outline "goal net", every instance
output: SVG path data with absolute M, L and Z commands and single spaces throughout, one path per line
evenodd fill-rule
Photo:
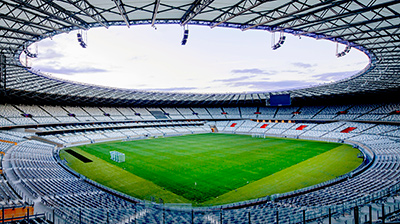
M 263 134 L 252 134 L 252 137 L 255 138 L 265 138 L 265 135 Z
M 111 159 L 119 163 L 124 162 L 125 162 L 125 154 L 123 153 L 121 153 L 117 151 L 110 151 Z

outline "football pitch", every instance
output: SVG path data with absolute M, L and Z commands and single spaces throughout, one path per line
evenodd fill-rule
M 221 134 L 210 133 L 163 138 L 148 139 L 125 142 L 112 142 L 93 144 L 70 148 L 76 153 L 92 162 L 85 162 L 62 149 L 59 157 L 66 160 L 71 168 L 97 182 L 137 198 L 148 200 L 155 198 L 158 203 L 160 198 L 166 203 L 191 203 L 195 205 L 205 205 L 229 203 L 257 198 L 269 195 L 291 191 L 323 182 L 344 174 L 358 167 L 362 163 L 362 158 L 357 158 L 358 150 L 343 144 L 281 138 L 255 138 L 245 135 Z M 110 159 L 110 151 L 117 151 L 125 154 L 125 162 L 117 163 Z

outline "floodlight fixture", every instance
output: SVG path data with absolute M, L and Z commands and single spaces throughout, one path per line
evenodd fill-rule
M 347 45 L 346 45 L 345 49 L 341 52 L 338 52 L 338 44 L 337 42 L 336 51 L 336 56 L 339 57 L 337 58 L 342 57 L 349 53 L 351 49 L 351 46 Z
M 31 67 L 30 60 L 30 58 L 37 58 L 38 56 L 38 45 L 35 43 L 34 42 L 33 48 L 35 49 L 35 53 L 33 53 L 25 44 L 24 47 L 23 51 L 25 54 L 25 65 L 23 66 L 30 67 Z
M 38 57 L 37 48 L 37 44 L 36 47 L 36 53 L 29 52 L 31 51 L 27 48 L 29 47 L 25 47 L 24 50 L 25 55 L 30 58 L 36 58 Z
M 287 36 L 281 36 L 280 41 L 279 39 L 279 44 L 282 45 L 284 44 L 286 37 Z
M 188 26 L 184 26 L 184 33 L 182 41 L 181 40 L 181 45 L 186 45 L 189 33 Z
M 346 46 L 346 47 L 344 51 L 345 53 L 349 53 L 351 49 L 351 47 L 350 46 Z
M 280 36 L 278 41 L 275 44 L 275 33 L 272 33 L 271 46 L 272 50 L 276 50 L 282 46 L 285 42 L 286 38 L 286 36 L 284 36 L 283 32 L 280 32 Z
M 77 38 L 79 43 L 82 48 L 86 48 L 87 46 L 87 37 L 85 32 L 85 36 L 84 33 L 81 31 L 80 30 L 77 34 Z

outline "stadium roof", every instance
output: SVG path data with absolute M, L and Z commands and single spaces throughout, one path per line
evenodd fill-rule
M 294 100 L 321 99 L 343 96 L 398 92 L 400 84 L 399 64 L 400 52 L 400 2 L 396 0 L 237 0 L 195 0 L 187 1 L 155 0 L 149 1 L 117 0 L 0 0 L 0 42 L 1 58 L 0 82 L 4 101 L 56 104 L 131 106 L 167 105 L 172 106 L 214 106 L 263 105 L 271 93 L 233 94 L 192 94 L 149 92 L 109 88 L 76 83 L 54 79 L 30 71 L 20 63 L 19 57 L 29 44 L 58 34 L 78 29 L 89 29 L 93 27 L 106 27 L 118 25 L 128 27 L 140 24 L 156 25 L 161 24 L 201 25 L 213 27 L 229 27 L 243 30 L 254 29 L 288 33 L 335 41 L 342 43 L 365 52 L 370 58 L 371 62 L 369 67 L 353 77 L 330 84 L 313 87 L 275 93 L 290 93 Z

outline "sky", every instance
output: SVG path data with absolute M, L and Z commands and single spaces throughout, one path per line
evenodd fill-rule
M 340 58 L 336 58 L 336 43 L 325 40 L 316 40 L 311 38 L 294 36 L 286 33 L 286 42 L 276 50 L 271 49 L 273 42 L 279 39 L 279 33 L 273 34 L 267 31 L 255 30 L 243 31 L 230 28 L 211 28 L 203 26 L 189 26 L 189 37 L 186 45 L 182 47 L 183 28 L 178 25 L 159 25 L 156 30 L 148 25 L 139 26 L 123 27 L 96 28 L 83 32 L 88 48 L 82 48 L 77 39 L 77 31 L 48 38 L 30 46 L 31 53 L 38 53 L 38 58 L 26 60 L 25 56 L 21 54 L 21 61 L 49 76 L 80 82 L 113 87 L 150 91 L 160 91 L 194 93 L 242 93 L 265 92 L 302 88 L 330 82 L 348 77 L 355 74 L 367 66 L 369 60 L 367 56 L 356 49 L 352 49 L 349 54 Z M 339 53 L 346 47 L 339 44 Z

